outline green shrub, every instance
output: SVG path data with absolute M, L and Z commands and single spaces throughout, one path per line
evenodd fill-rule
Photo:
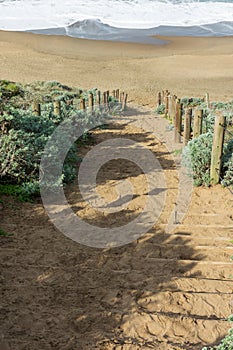
M 208 186 L 210 185 L 210 174 L 211 154 L 212 148 L 213 136 L 212 132 L 208 132 L 208 133 L 200 135 L 199 137 L 189 141 L 187 146 L 183 150 L 183 163 L 188 169 L 190 174 L 193 178 L 195 186 L 203 185 Z
M 76 102 L 80 97 L 88 99 L 90 92 L 96 93 L 97 89 L 85 91 L 75 88 L 70 88 L 57 82 L 34 82 L 36 83 L 19 86 L 20 92 L 20 96 L 7 95 L 6 99 L 0 103 L 0 182 L 3 186 L 1 189 L 2 193 L 13 195 L 22 200 L 29 200 L 35 195 L 39 195 L 39 171 L 40 163 L 44 150 L 46 144 L 56 127 L 61 123 L 66 121 L 70 122 L 74 117 L 78 117 L 78 125 L 74 126 L 83 131 L 83 136 L 81 142 L 79 140 L 73 144 L 68 153 L 64 162 L 63 173 L 54 185 L 53 183 L 48 184 L 55 188 L 71 181 L 75 178 L 77 164 L 80 159 L 78 156 L 78 148 L 81 143 L 88 142 L 90 138 L 87 132 L 98 123 L 107 118 L 108 114 L 100 109 L 94 111 L 80 111 L 75 104 L 66 104 L 67 100 L 76 98 Z M 59 144 L 54 146 L 49 155 L 50 159 L 55 163 L 55 161 L 52 155 L 57 153 L 59 149 L 64 149 L 68 140 L 64 139 L 59 139 Z M 33 115 L 31 104 L 35 100 L 41 103 L 41 117 Z M 61 101 L 61 111 L 60 115 L 55 115 L 53 111 L 53 102 L 55 99 Z M 4 81 L 0 82 L 0 87 L 14 91 L 14 86 L 9 83 Z M 56 170 L 57 164 L 52 164 Z M 112 107 L 114 107 L 114 101 L 112 101 Z M 46 99 L 47 103 L 43 103 Z
M 230 140 L 224 148 L 223 155 L 223 177 L 222 184 L 225 186 L 232 186 L 233 188 L 233 139 L 231 140 Z
M 165 106 L 166 105 L 162 104 L 160 105 L 156 108 L 155 113 L 160 114 L 161 115 L 165 113 Z

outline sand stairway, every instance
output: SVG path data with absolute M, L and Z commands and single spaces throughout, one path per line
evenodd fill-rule
M 67 238 L 51 224 L 41 204 L 25 204 L 13 203 L 6 198 L 1 213 L 1 228 L 13 233 L 12 237 L 3 237 L 0 242 L 2 295 L 1 302 L 1 330 L 3 335 L 0 345 L 0 349 L 36 350 L 40 349 L 83 350 L 130 350 L 145 349 L 168 350 L 199 350 L 206 344 L 213 344 L 225 335 L 230 326 L 226 319 L 233 312 L 233 272 L 230 258 L 233 254 L 233 246 L 232 195 L 218 186 L 212 189 L 195 189 L 189 210 L 183 221 L 171 233 L 165 233 L 165 229 L 177 188 L 176 169 L 171 167 L 170 156 L 164 150 L 164 146 L 138 128 L 132 123 L 126 126 L 97 132 L 96 137 L 100 140 L 123 134 L 132 135 L 159 154 L 166 175 L 168 186 L 167 201 L 160 219 L 152 229 L 135 242 L 118 248 L 101 250 L 80 245 Z M 80 198 L 75 194 L 71 187 L 69 194 L 71 206 L 88 218 L 88 211 Z M 121 166 L 121 176 L 124 175 L 124 163 L 105 167 L 102 184 L 106 187 L 105 179 L 117 174 L 117 167 Z M 146 115 L 138 113 L 134 119 L 146 118 L 147 123 L 153 122 L 153 115 L 148 110 Z M 106 217 L 93 218 L 93 222 L 106 223 Z M 125 176 L 130 177 L 131 169 L 128 165 L 125 169 Z

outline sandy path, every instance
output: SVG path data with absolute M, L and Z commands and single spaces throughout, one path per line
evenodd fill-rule
M 167 183 L 167 198 L 163 212 L 158 222 L 149 232 L 137 241 L 119 248 L 102 250 L 83 246 L 70 240 L 56 230 L 47 217 L 40 202 L 36 204 L 22 204 L 4 199 L 4 209 L 0 211 L 1 227 L 13 233 L 13 237 L 0 239 L 1 269 L 1 281 L 3 288 L 3 295 L 1 299 L 1 328 L 2 334 L 1 349 L 22 350 L 52 349 L 73 350 L 104 350 L 153 349 L 162 350 L 199 349 L 205 344 L 214 343 L 224 336 L 230 325 L 224 320 L 233 310 L 232 292 L 233 288 L 231 255 L 233 255 L 233 247 L 230 241 L 233 235 L 232 206 L 233 199 L 231 194 L 220 186 L 210 189 L 199 188 L 194 190 L 190 208 L 182 224 L 178 225 L 173 233 L 164 233 L 164 229 L 177 194 L 177 172 L 173 159 L 164 145 L 151 134 L 131 123 L 111 125 L 109 129 L 94 132 L 97 142 L 121 136 L 134 139 L 150 149 L 159 159 L 163 167 Z M 140 171 L 131 163 L 123 161 L 107 163 L 98 174 L 99 190 L 111 200 L 115 196 L 111 190 L 112 186 L 117 180 L 126 178 L 132 181 L 137 195 L 129 205 L 131 211 L 121 212 L 117 215 L 100 216 L 84 203 L 75 184 L 68 188 L 68 198 L 74 210 L 81 216 L 96 224 L 109 227 L 132 219 L 145 195 Z M 154 120 L 150 111 L 145 110 L 143 116 L 140 110 L 136 119 Z M 91 147 L 86 147 L 82 149 L 83 156 Z

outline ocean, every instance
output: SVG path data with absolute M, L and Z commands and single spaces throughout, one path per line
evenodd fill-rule
M 233 0 L 124 0 L 0 0 L 0 29 L 5 30 L 27 31 L 38 33 L 65 35 L 74 37 L 104 40 L 134 41 L 145 42 L 154 42 L 150 35 L 160 35 L 211 36 L 229 36 L 233 35 Z

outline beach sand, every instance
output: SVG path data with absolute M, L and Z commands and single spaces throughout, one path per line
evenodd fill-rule
M 118 88 L 128 93 L 131 101 L 140 104 L 154 106 L 156 93 L 162 89 L 168 89 L 179 97 L 198 97 L 204 95 L 208 91 L 212 100 L 232 100 L 233 80 L 233 37 L 211 38 L 178 37 L 160 38 L 166 41 L 166 45 L 152 45 L 103 41 L 94 41 L 60 36 L 38 35 L 27 33 L 0 31 L 0 78 L 24 82 L 31 82 L 35 80 L 56 80 L 69 85 L 85 88 L 97 87 L 102 90 L 110 90 Z
M 154 125 L 155 115 L 151 107 L 155 106 L 156 93 L 162 89 L 168 89 L 179 96 L 203 96 L 207 90 L 212 100 L 229 100 L 233 98 L 233 38 L 162 38 L 170 42 L 162 46 L 90 41 L 63 37 L 35 35 L 26 33 L 0 32 L 0 79 L 8 79 L 21 82 L 31 82 L 35 80 L 56 80 L 65 84 L 87 88 L 97 87 L 102 90 L 118 88 L 127 92 L 132 102 L 126 112 L 131 120 L 119 118 L 122 124 L 109 125 L 107 129 L 94 130 L 93 135 L 96 144 L 114 138 L 130 138 L 151 151 L 158 159 L 164 171 L 166 182 L 166 199 L 162 214 L 156 224 L 148 233 L 132 243 L 118 248 L 101 250 L 76 243 L 66 237 L 53 226 L 41 203 L 19 203 L 4 195 L 0 212 L 1 228 L 12 235 L 0 239 L 1 269 L 1 278 L 3 294 L 1 306 L 2 335 L 0 342 L 0 349 L 15 349 L 112 350 L 151 349 L 164 350 L 201 349 L 204 345 L 217 343 L 226 335 L 230 325 L 225 320 L 232 312 L 232 263 L 230 259 L 233 250 L 230 240 L 233 234 L 232 194 L 220 185 L 212 188 L 196 188 L 193 192 L 190 208 L 181 224 L 176 219 L 174 232 L 163 233 L 176 202 L 179 180 L 173 156 L 165 142 L 156 138 L 161 128 L 159 124 Z M 147 195 L 159 194 L 148 192 L 143 175 L 135 165 L 122 159 L 112 160 L 101 168 L 97 177 L 97 191 L 108 201 L 117 201 L 115 186 L 118 182 L 126 179 L 133 184 L 134 195 L 127 208 L 119 213 L 99 214 L 84 201 L 79 191 L 77 182 L 67 187 L 67 197 L 72 208 L 76 214 L 94 226 L 111 228 L 118 225 L 123 226 L 141 213 Z M 82 159 L 94 145 L 84 145 L 79 151 Z M 162 119 L 166 132 L 170 130 L 168 121 Z

